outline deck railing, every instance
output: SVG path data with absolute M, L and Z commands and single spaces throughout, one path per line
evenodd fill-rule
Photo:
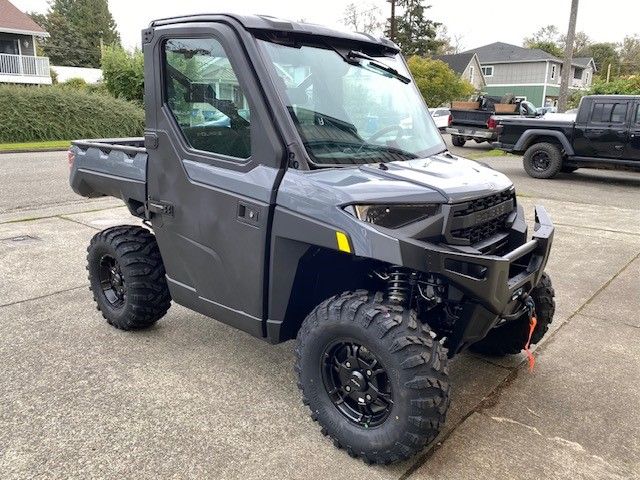
M 0 54 L 0 75 L 13 75 L 39 77 L 50 77 L 50 71 L 49 58 L 47 57 L 28 56 L 22 55 Z

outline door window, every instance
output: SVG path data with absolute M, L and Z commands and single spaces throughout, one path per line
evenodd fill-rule
M 242 159 L 248 158 L 251 154 L 250 127 L 250 105 L 243 92 L 233 68 L 221 44 L 213 38 L 181 38 L 166 41 L 164 45 L 165 77 L 165 95 L 166 103 L 177 123 L 187 143 L 194 149 Z
M 624 123 L 625 121 L 627 110 L 627 103 L 595 103 L 593 109 L 591 117 L 591 122 L 598 123 Z

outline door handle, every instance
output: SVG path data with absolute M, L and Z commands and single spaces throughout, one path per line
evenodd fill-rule
M 615 150 L 620 151 L 622 151 L 624 149 L 624 145 L 614 145 Z

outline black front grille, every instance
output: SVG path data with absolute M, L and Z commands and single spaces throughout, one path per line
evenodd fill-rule
M 468 215 L 475 212 L 485 210 L 508 200 L 513 199 L 515 200 L 515 193 L 513 189 L 509 189 L 499 193 L 467 202 L 466 207 L 455 211 L 454 213 L 454 217 L 458 217 Z
M 451 231 L 451 235 L 456 238 L 467 240 L 472 245 L 487 239 L 505 230 L 507 217 L 508 218 L 509 214 L 504 214 L 488 222 L 471 227 L 459 229 Z
M 453 244 L 475 245 L 509 229 L 508 220 L 516 205 L 515 192 L 512 188 L 498 193 L 452 206 L 452 217 L 449 226 L 449 239 Z

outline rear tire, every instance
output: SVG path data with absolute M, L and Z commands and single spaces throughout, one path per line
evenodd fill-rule
M 465 145 L 466 141 L 464 137 L 456 135 L 452 135 L 452 144 L 457 147 L 462 147 Z
M 153 234 L 139 226 L 118 226 L 101 231 L 93 237 L 87 250 L 87 256 L 90 287 L 98 309 L 109 324 L 119 329 L 128 330 L 148 328 L 165 315 L 170 306 L 171 299 L 165 276 L 165 270 L 157 243 Z
M 541 179 L 550 179 L 557 175 L 562 167 L 562 154 L 558 146 L 554 144 L 544 142 L 531 145 L 526 151 L 523 157 L 523 165 L 526 172 L 530 177 Z
M 528 339 L 529 331 L 529 319 L 527 314 L 520 318 L 493 329 L 489 332 L 485 338 L 470 347 L 473 352 L 496 356 L 502 356 L 521 353 Z M 553 319 L 555 308 L 555 294 L 550 277 L 544 272 L 539 283 L 530 293 L 534 301 L 537 324 L 532 335 L 531 344 L 537 344 L 546 334 Z
M 324 301 L 307 316 L 298 334 L 296 349 L 296 369 L 304 403 L 310 407 L 312 419 L 320 424 L 322 433 L 331 437 L 338 448 L 344 448 L 352 457 L 360 457 L 367 463 L 389 464 L 411 457 L 436 438 L 444 422 L 449 403 L 449 387 L 446 349 L 430 335 L 430 329 L 417 321 L 415 312 L 384 301 L 381 293 L 359 291 L 344 293 Z

